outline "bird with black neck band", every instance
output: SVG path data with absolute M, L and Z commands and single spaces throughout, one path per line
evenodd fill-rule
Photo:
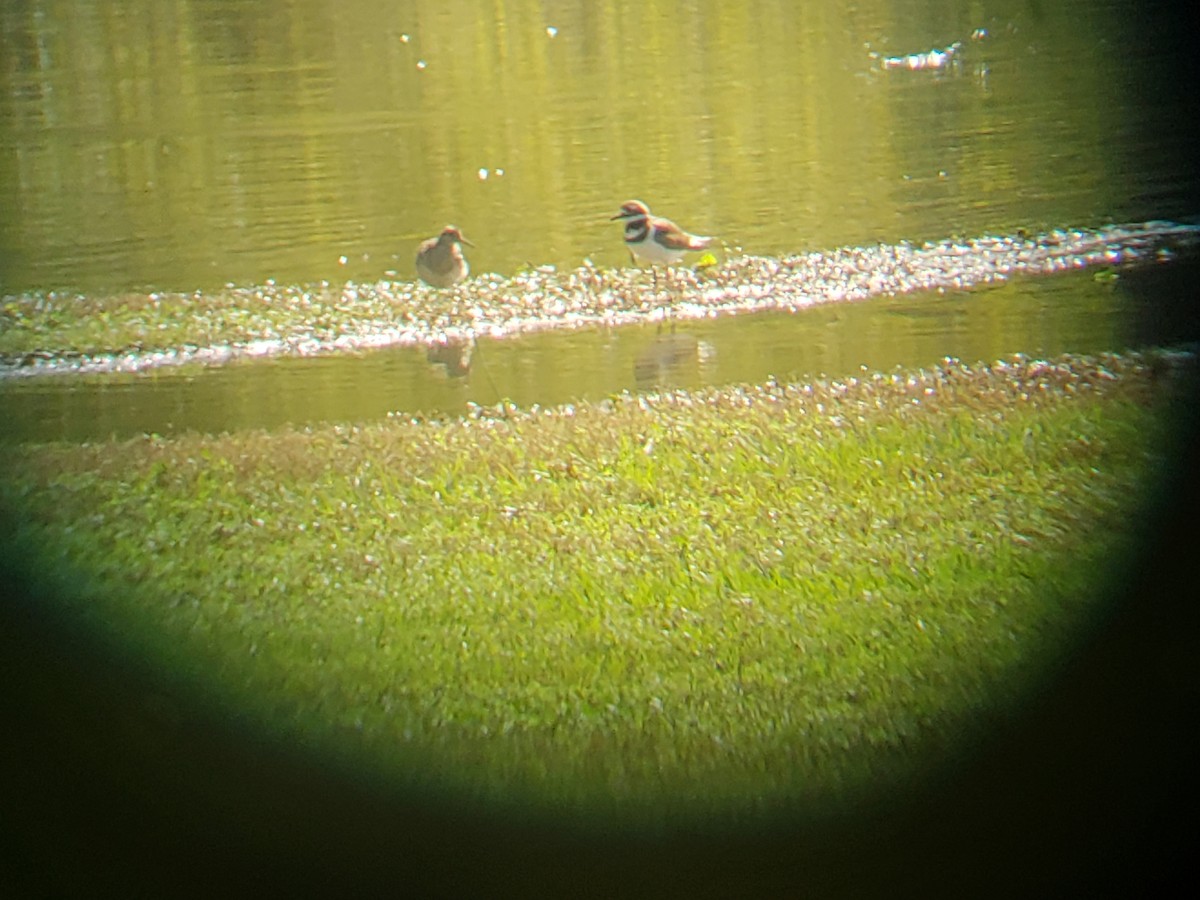
M 706 250 L 712 242 L 712 237 L 690 234 L 671 220 L 653 215 L 647 205 L 639 200 L 630 200 L 621 205 L 620 211 L 609 221 L 624 221 L 624 243 L 635 260 L 640 259 L 650 263 L 654 279 L 654 289 L 657 293 L 657 265 L 668 266 L 678 264 L 688 252 Z

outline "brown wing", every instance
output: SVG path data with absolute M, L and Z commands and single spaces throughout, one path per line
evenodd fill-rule
M 657 219 L 653 222 L 657 226 L 654 236 L 658 243 L 670 250 L 679 251 L 705 249 L 711 242 L 711 237 L 698 236 L 689 234 L 668 220 Z

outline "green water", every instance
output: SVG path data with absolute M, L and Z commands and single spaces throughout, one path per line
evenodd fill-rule
M 771 255 L 836 246 L 1188 215 L 1200 208 L 1189 133 L 1178 125 L 1170 24 L 1126 2 L 914 2 L 815 3 L 621 2 L 556 6 L 530 2 L 224 2 L 110 3 L 29 0 L 0 10 L 0 293 L 67 288 L 85 291 L 208 288 L 216 285 L 412 276 L 415 243 L 453 221 L 475 241 L 474 271 L 510 274 L 526 265 L 626 264 L 612 212 L 633 195 L 694 231 L 718 236 L 727 247 Z M 883 71 L 878 57 L 922 52 L 963 42 L 955 64 L 943 71 Z
M 29 1 L 0 9 L 0 294 L 67 289 L 96 294 L 274 283 L 412 278 L 415 245 L 451 221 L 473 239 L 472 270 L 510 275 L 527 266 L 629 265 L 612 213 L 634 195 L 694 231 L 718 236 L 720 253 L 772 254 L 1193 215 L 1200 207 L 1200 180 L 1191 162 L 1194 122 L 1178 109 L 1182 34 L 1164 14 L 1127 2 L 1007 3 L 613 3 L 550 7 L 538 3 L 178 2 L 151 4 Z M 392 412 L 460 413 L 468 402 L 564 403 L 624 389 L 853 372 L 861 365 L 930 364 L 945 354 L 989 360 L 1003 353 L 1124 348 L 1133 330 L 1120 297 L 1077 279 L 1052 289 L 1019 286 L 959 305 L 953 317 L 939 298 L 911 297 L 898 306 L 932 304 L 920 342 L 897 340 L 895 304 L 689 329 L 670 346 L 652 334 L 556 333 L 480 349 L 468 371 L 452 371 L 415 352 L 56 382 L 5 390 L 11 437 L 76 437 L 372 418 Z M 950 65 L 934 72 L 884 68 L 882 59 L 944 48 L 961 44 Z
M 902 366 L 936 366 L 946 356 L 988 362 L 1022 353 L 1043 356 L 1122 349 L 1162 340 L 1158 335 L 1138 333 L 1138 305 L 1130 289 L 1146 276 L 1137 272 L 1111 285 L 1086 271 L 934 296 L 881 297 L 866 302 L 824 305 L 797 313 L 780 312 L 617 328 L 588 327 L 435 349 L 403 348 L 359 354 L 239 362 L 231 365 L 166 367 L 141 374 L 106 374 L 16 379 L 2 386 L 7 421 L 0 443 L 47 440 L 80 441 L 193 431 L 217 433 L 250 428 L 369 422 L 392 415 L 455 416 L 475 405 L 490 406 L 504 399 L 525 407 L 601 400 L 618 392 L 701 388 L 707 385 L 852 377 Z

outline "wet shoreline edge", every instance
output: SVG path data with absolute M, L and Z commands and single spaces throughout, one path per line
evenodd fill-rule
M 766 311 L 796 311 L 817 305 L 926 291 L 966 290 L 1023 276 L 1043 276 L 1085 268 L 1112 269 L 1166 262 L 1200 251 L 1200 226 L 1159 221 L 1092 229 L 1058 229 L 1031 238 L 1023 235 L 838 249 L 779 258 L 736 256 L 709 268 L 669 270 L 653 290 L 650 270 L 599 269 L 589 262 L 566 274 L 547 266 L 506 278 L 488 273 L 446 291 L 433 291 L 410 282 L 386 281 L 340 285 L 227 287 L 214 293 L 158 293 L 97 298 L 47 293 L 2 298 L 5 318 L 25 310 L 33 317 L 54 309 L 69 317 L 71 304 L 87 304 L 114 318 L 126 314 L 125 328 L 134 328 L 149 315 L 168 310 L 175 327 L 194 325 L 197 333 L 217 331 L 231 335 L 225 341 L 180 341 L 154 347 L 136 345 L 86 351 L 48 347 L 0 355 L 0 380 L 51 375 L 125 373 L 186 364 L 221 365 L 245 359 L 350 353 L 405 346 L 427 347 L 511 336 L 554 328 L 614 327 L 670 318 L 684 320 Z

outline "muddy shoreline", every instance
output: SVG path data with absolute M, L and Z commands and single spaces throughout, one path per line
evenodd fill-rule
M 1200 226 L 1162 221 L 1094 228 L 1056 230 L 1033 237 L 1022 235 L 837 249 L 779 258 L 740 255 L 710 267 L 654 273 L 638 269 L 599 269 L 588 263 L 566 273 L 545 266 L 509 278 L 486 273 L 444 292 L 401 280 L 346 284 L 230 286 L 216 292 L 127 294 L 99 297 L 53 293 L 19 295 L 0 299 L 0 379 L 44 375 L 125 372 L 192 363 L 218 365 L 245 358 L 316 355 L 403 346 L 435 346 L 487 337 L 499 338 L 541 329 L 623 325 L 669 318 L 683 320 L 768 310 L 795 311 L 816 305 L 925 291 L 965 290 L 1021 276 L 1044 276 L 1068 270 L 1096 269 L 1098 278 L 1125 267 L 1167 262 L 1200 252 Z

